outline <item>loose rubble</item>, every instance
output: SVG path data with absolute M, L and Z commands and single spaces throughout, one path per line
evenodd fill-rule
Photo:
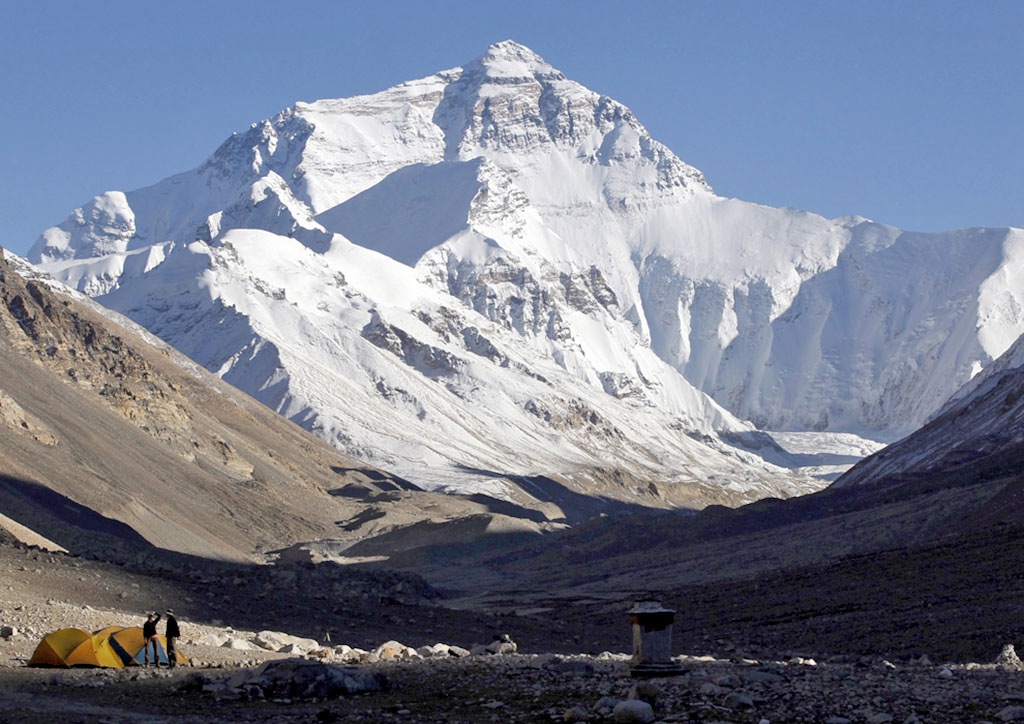
M 190 665 L 173 669 L 33 669 L 24 665 L 43 634 L 65 625 L 94 630 L 113 624 L 129 626 L 141 624 L 143 609 L 133 597 L 121 606 L 115 591 L 159 599 L 144 579 L 125 577 L 108 596 L 82 604 L 75 586 L 121 573 L 98 564 L 21 550 L 7 559 L 5 575 L 23 583 L 0 588 L 0 721 L 41 724 L 67 720 L 79 724 L 268 722 L 304 724 L 338 722 L 439 722 L 468 724 L 574 722 L 685 722 L 873 724 L 950 724 L 1024 721 L 1024 698 L 1020 685 L 1024 670 L 1011 641 L 993 641 L 990 661 L 977 663 L 954 662 L 918 649 L 913 655 L 831 655 L 817 651 L 747 652 L 743 641 L 710 640 L 705 650 L 672 659 L 683 674 L 648 680 L 632 679 L 629 655 L 619 652 L 564 654 L 565 640 L 548 639 L 564 653 L 548 653 L 536 632 L 521 639 L 517 627 L 530 622 L 510 616 L 495 621 L 490 637 L 466 632 L 449 637 L 423 635 L 422 622 L 410 618 L 413 608 L 380 613 L 389 633 L 371 641 L 364 632 L 345 626 L 319 636 L 258 626 L 248 629 L 229 616 L 202 622 L 185 619 L 180 647 Z M 31 581 L 46 580 L 42 596 L 25 593 Z M 63 588 L 48 577 L 63 575 Z
M 226 680 L 215 681 L 205 685 L 203 691 L 211 694 L 218 699 L 260 698 L 275 699 L 329 699 L 341 696 L 380 690 L 387 680 L 379 673 L 364 669 L 326 664 L 301 658 L 267 661 L 253 670 L 242 670 Z
M 46 671 L 10 666 L 0 667 L 0 686 L 11 687 L 17 694 L 0 704 L 0 719 L 40 696 L 72 708 L 92 701 L 98 688 L 108 696 L 113 688 L 140 703 L 135 712 L 153 706 L 159 713 L 169 696 L 174 698 L 176 710 L 198 724 L 217 721 L 290 721 L 527 722 L 611 722 L 624 724 L 658 722 L 824 722 L 828 724 L 897 724 L 1024 721 L 1019 671 L 1007 669 L 1003 657 L 989 664 L 923 664 L 920 659 L 891 661 L 882 657 L 836 657 L 811 664 L 804 657 L 782 656 L 772 660 L 709 656 L 678 656 L 673 661 L 686 673 L 662 679 L 637 681 L 630 676 L 630 659 L 625 653 L 565 656 L 523 653 L 452 655 L 447 644 L 425 647 L 426 656 L 397 641 L 387 641 L 371 651 L 319 646 L 300 658 L 263 650 L 272 660 L 220 667 L 214 664 L 171 671 L 93 670 Z M 280 645 L 287 635 L 233 631 L 233 635 Z M 46 721 L 26 712 L 26 724 Z M 156 717 L 145 721 L 173 721 Z

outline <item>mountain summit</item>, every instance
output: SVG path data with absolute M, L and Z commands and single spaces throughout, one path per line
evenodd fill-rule
M 467 64 L 464 69 L 467 74 L 482 73 L 493 78 L 513 78 L 522 79 L 533 78 L 539 75 L 565 81 L 565 76 L 559 71 L 548 64 L 537 54 L 529 48 L 511 40 L 505 40 L 491 45 L 482 56 Z
M 648 505 L 699 505 L 798 492 L 814 485 L 782 468 L 801 464 L 754 428 L 801 433 L 819 453 L 827 432 L 891 439 L 915 428 L 1024 331 L 1024 303 L 1011 275 L 1024 238 L 1018 229 L 977 229 L 939 234 L 913 234 L 858 218 L 832 219 L 717 197 L 699 172 L 655 140 L 625 106 L 569 80 L 526 47 L 506 40 L 465 65 L 368 96 L 300 103 L 231 137 L 202 166 L 135 192 L 105 192 L 40 237 L 29 258 L 65 282 L 126 314 L 226 379 L 345 451 L 430 487 L 543 497 L 562 506 L 581 493 Z

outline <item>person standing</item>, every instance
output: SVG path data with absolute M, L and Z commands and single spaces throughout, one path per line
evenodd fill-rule
M 165 635 L 167 643 L 167 653 L 169 664 L 169 668 L 174 668 L 177 663 L 177 656 L 176 641 L 180 635 L 180 630 L 172 609 L 168 608 L 166 611 L 165 628 Z
M 145 660 L 144 667 L 148 668 L 150 661 L 150 651 L 152 646 L 153 661 L 155 666 L 159 667 L 159 653 L 157 635 L 157 624 L 161 615 L 155 612 L 150 612 L 147 617 L 147 621 L 143 624 L 143 634 L 145 649 Z

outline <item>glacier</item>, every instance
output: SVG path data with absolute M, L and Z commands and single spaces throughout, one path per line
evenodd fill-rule
M 1024 230 L 985 227 L 934 234 L 908 232 L 858 217 L 831 218 L 719 197 L 700 172 L 655 141 L 627 107 L 568 79 L 531 50 L 506 40 L 469 63 L 371 95 L 298 104 L 231 137 L 201 166 L 140 190 L 104 192 L 39 237 L 28 259 L 59 280 L 128 316 L 206 367 L 345 451 L 435 489 L 529 497 L 541 476 L 587 494 L 657 505 L 693 506 L 796 494 L 820 487 L 823 460 L 847 464 L 920 426 L 1024 332 L 1021 273 Z

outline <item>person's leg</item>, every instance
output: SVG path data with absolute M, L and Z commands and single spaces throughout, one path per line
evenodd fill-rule
M 168 664 L 169 668 L 174 668 L 176 664 L 176 637 L 167 637 L 167 648 Z
M 144 667 L 148 668 L 150 664 L 150 647 L 151 639 L 146 638 L 144 644 L 145 648 L 144 659 L 145 660 Z

